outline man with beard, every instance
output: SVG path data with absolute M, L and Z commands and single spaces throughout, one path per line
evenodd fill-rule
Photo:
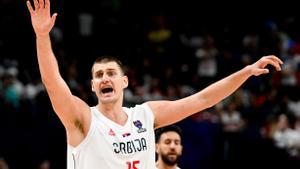
M 170 125 L 156 130 L 156 146 L 157 160 L 156 165 L 157 169 L 180 169 L 177 165 L 178 160 L 182 153 L 182 149 L 181 138 L 182 132 L 180 128 L 178 126 L 174 125 Z

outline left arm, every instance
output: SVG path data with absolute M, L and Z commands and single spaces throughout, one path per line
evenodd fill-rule
M 269 56 L 265 56 L 253 64 L 249 65 L 242 69 L 214 83 L 202 90 L 190 96 L 174 101 L 152 101 L 146 102 L 152 110 L 154 114 L 155 118 L 154 127 L 157 128 L 170 124 L 174 123 L 183 119 L 193 114 L 201 111 L 205 109 L 213 106 L 218 103 L 231 94 L 243 84 L 247 79 L 253 75 L 256 76 L 263 74 L 269 73 L 269 70 L 265 68 L 269 64 L 275 67 L 278 71 L 281 70 L 280 66 L 283 62 L 275 56 L 271 55 Z

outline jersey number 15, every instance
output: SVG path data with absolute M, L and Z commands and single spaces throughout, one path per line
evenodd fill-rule
M 138 169 L 137 165 L 141 163 L 140 162 L 139 160 L 135 160 L 137 161 L 127 162 L 126 163 L 128 167 L 128 169 Z

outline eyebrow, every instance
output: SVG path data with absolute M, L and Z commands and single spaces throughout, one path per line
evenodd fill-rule
M 105 70 L 111 71 L 115 71 L 117 69 L 112 68 L 109 68 Z
M 100 73 L 98 72 L 111 71 L 115 71 L 117 70 L 113 68 L 109 68 L 105 70 L 103 70 L 101 69 L 95 72 L 95 74 Z
M 175 139 L 167 138 L 169 139 L 165 139 L 165 141 L 182 141 L 179 139 Z

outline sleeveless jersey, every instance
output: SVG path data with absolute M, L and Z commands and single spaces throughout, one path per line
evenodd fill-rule
M 78 146 L 74 147 L 68 145 L 68 157 L 67 161 L 68 169 L 155 169 L 155 146 L 154 123 L 154 114 L 146 103 L 130 108 L 122 107 L 128 116 L 126 124 L 122 126 L 112 121 L 106 117 L 94 107 L 91 107 L 92 118 L 89 131 L 86 137 Z

